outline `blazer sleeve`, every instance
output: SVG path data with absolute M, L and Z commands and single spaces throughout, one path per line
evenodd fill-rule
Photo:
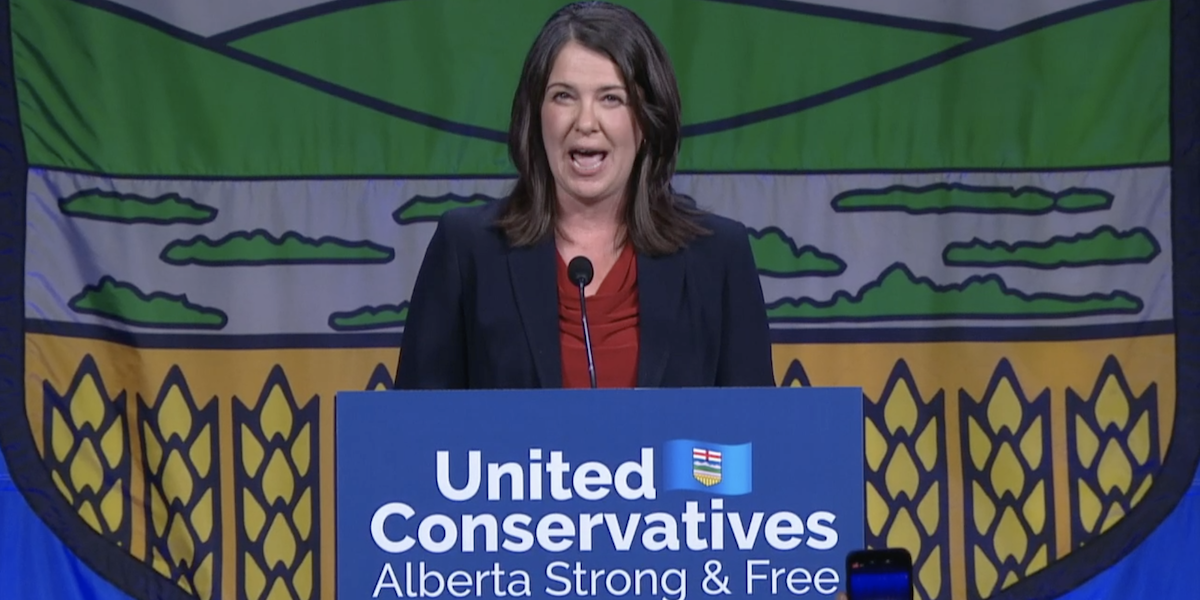
M 731 238 L 723 291 L 721 349 L 717 371 L 717 385 L 724 387 L 776 387 L 773 365 L 769 326 L 763 292 L 749 240 L 744 228 L 739 228 L 741 235 Z
M 450 214 L 446 213 L 440 219 L 427 249 L 417 276 L 409 303 L 395 380 L 395 389 L 462 389 L 467 387 L 463 270 L 461 266 Z

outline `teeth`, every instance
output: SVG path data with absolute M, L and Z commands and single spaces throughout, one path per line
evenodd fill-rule
M 599 167 L 603 160 L 606 156 L 606 152 L 594 151 L 571 151 L 572 162 L 578 167 L 585 170 L 591 170 Z

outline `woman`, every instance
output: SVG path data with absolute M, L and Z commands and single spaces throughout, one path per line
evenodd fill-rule
M 700 210 L 670 188 L 681 137 L 679 94 L 672 67 L 661 43 L 640 18 L 625 8 L 596 1 L 565 6 L 549 19 L 528 54 L 513 104 L 508 149 L 520 175 L 510 196 L 489 205 L 453 210 L 441 217 L 416 280 L 402 342 L 395 387 L 402 389 L 471 389 L 591 387 L 578 288 L 568 277 L 567 263 L 579 255 L 591 261 L 593 276 L 584 288 L 597 387 L 774 386 L 765 303 L 744 225 Z

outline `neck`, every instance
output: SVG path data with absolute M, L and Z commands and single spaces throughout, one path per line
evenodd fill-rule
M 558 235 L 574 243 L 588 244 L 595 243 L 604 238 L 610 239 L 615 247 L 623 230 L 623 203 L 616 199 L 587 204 L 571 198 L 560 196 L 556 218 Z

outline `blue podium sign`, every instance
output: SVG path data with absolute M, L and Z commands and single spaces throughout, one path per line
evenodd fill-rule
M 335 401 L 337 598 L 651 598 L 673 600 L 701 597 L 829 597 L 844 589 L 843 562 L 848 551 L 863 547 L 864 501 L 862 394 L 860 388 L 342 392 Z

